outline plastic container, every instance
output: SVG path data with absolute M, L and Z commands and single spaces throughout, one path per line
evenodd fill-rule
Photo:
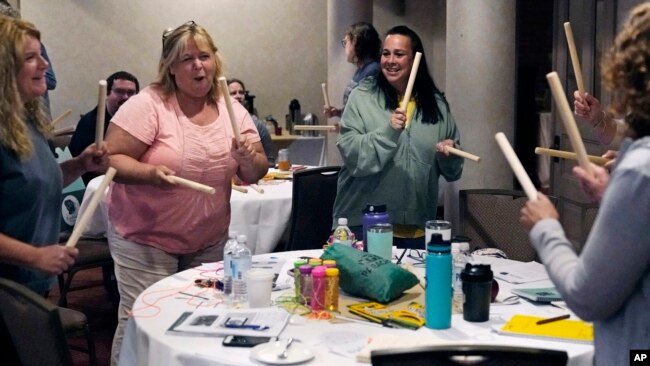
M 232 251 L 231 268 L 233 280 L 232 291 L 232 305 L 238 307 L 244 304 L 248 301 L 247 294 L 247 289 L 245 275 L 247 271 L 251 268 L 252 260 L 251 252 L 247 246 L 247 239 L 246 235 L 241 234 L 237 236 L 237 242 Z
M 312 295 L 310 301 L 310 307 L 312 311 L 320 311 L 325 309 L 325 302 L 326 280 L 326 271 L 327 267 L 323 266 L 319 266 L 312 269 Z
M 312 268 L 317 267 L 322 265 L 322 259 L 318 258 L 312 258 L 308 260 L 308 263 Z
M 393 228 L 391 224 L 387 223 L 381 223 L 377 224 L 373 224 L 368 227 L 367 236 L 367 242 L 364 243 L 368 253 L 374 254 L 385 259 L 390 261 L 392 257 L 393 235 Z
M 338 218 L 338 225 L 333 234 L 333 244 L 339 244 L 348 246 L 352 247 L 352 240 L 353 236 L 351 231 L 347 225 L 348 221 L 347 218 Z
M 328 268 L 335 268 L 336 266 L 336 261 L 331 259 L 327 259 L 322 261 L 322 265 L 326 266 Z
M 296 300 L 299 300 L 301 296 L 300 285 L 300 267 L 304 265 L 308 265 L 308 264 L 307 260 L 303 259 L 299 259 L 294 262 L 294 271 L 293 269 L 294 280 L 295 296 Z
M 339 268 L 327 268 L 325 272 L 326 272 L 326 278 L 325 301 L 325 309 L 329 311 L 338 311 L 339 293 Z
M 312 289 L 312 278 L 311 274 L 312 270 L 312 266 L 308 265 L 304 265 L 299 268 L 300 274 L 300 296 L 298 300 L 299 303 L 304 305 L 306 304 L 310 304 Z
M 454 297 L 462 296 L 462 284 L 461 273 L 465 268 L 466 264 L 470 262 L 471 259 L 469 243 L 467 238 L 463 237 L 453 237 L 451 244 L 451 252 L 453 264 L 453 272 L 452 281 L 454 292 Z
M 474 264 L 468 263 L 461 274 L 464 297 L 463 310 L 463 319 L 470 322 L 484 322 L 489 320 L 489 313 L 493 275 L 489 264 Z
M 223 292 L 226 303 L 230 302 L 232 294 L 232 267 L 231 269 L 232 251 L 238 242 L 236 241 L 237 235 L 237 231 L 229 231 L 228 240 L 224 246 L 223 261 L 224 261 L 223 268 L 223 279 L 224 287 Z
M 447 329 L 451 327 L 452 285 L 451 281 L 452 275 L 452 260 L 450 250 L 450 243 L 443 240 L 441 234 L 434 233 L 427 247 L 426 266 L 425 275 L 426 279 L 425 300 L 425 321 L 426 327 L 433 329 Z
M 367 204 L 366 208 L 363 211 L 362 219 L 363 235 L 364 251 L 367 251 L 367 231 L 369 226 L 374 224 L 385 223 L 390 223 L 390 215 L 386 212 L 387 206 L 384 204 Z

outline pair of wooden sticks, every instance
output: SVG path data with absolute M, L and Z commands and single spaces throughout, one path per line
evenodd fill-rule
M 559 112 L 572 145 L 576 153 L 560 152 L 555 156 L 566 157 L 574 157 L 578 159 L 579 164 L 588 174 L 592 174 L 592 169 L 590 165 L 590 157 L 586 154 L 586 150 L 578 129 L 563 88 L 560 82 L 557 72 L 552 72 L 546 75 L 549 84 L 555 101 L 558 106 Z M 498 133 L 495 137 L 501 148 L 512 169 L 527 195 L 530 200 L 537 200 L 537 193 L 531 181 L 509 143 L 503 133 Z M 585 90 L 581 70 L 573 37 L 573 33 L 569 21 L 564 24 L 567 41 L 571 56 L 579 92 L 584 94 Z M 550 153 L 550 149 L 542 150 L 535 149 L 537 153 Z

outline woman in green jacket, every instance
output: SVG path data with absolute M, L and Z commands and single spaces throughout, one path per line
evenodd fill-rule
M 449 154 L 445 148 L 459 146 L 460 136 L 446 100 L 430 76 L 421 40 L 418 35 L 406 26 L 398 26 L 389 30 L 383 44 L 380 64 L 381 71 L 376 78 L 366 78 L 352 91 L 341 121 L 341 133 L 336 141 L 344 163 L 339 175 L 337 196 L 334 206 L 334 224 L 339 217 L 346 217 L 351 228 L 360 239 L 362 211 L 368 203 L 384 203 L 397 230 L 402 225 L 422 228 L 427 220 L 436 218 L 438 191 L 438 181 L 440 174 L 448 181 L 458 180 L 462 173 L 463 159 Z M 405 92 L 416 52 L 422 52 L 422 56 L 413 88 L 411 99 L 406 110 L 399 107 Z

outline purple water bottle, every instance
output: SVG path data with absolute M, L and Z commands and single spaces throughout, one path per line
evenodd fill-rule
M 364 251 L 368 252 L 367 251 L 367 233 L 368 227 L 374 224 L 383 223 L 390 223 L 390 217 L 386 210 L 386 204 L 367 204 L 366 208 L 363 211 L 362 219 L 363 235 Z

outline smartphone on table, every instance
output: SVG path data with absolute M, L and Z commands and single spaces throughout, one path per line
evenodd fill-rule
M 222 341 L 223 346 L 232 347 L 253 347 L 259 344 L 266 343 L 270 341 L 271 337 L 246 336 L 241 336 L 229 335 L 224 338 L 223 343 Z

